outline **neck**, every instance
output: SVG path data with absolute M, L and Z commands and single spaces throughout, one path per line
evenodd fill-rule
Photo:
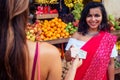
M 91 36 L 95 36 L 100 32 L 96 31 L 87 31 L 89 32 L 85 35 Z

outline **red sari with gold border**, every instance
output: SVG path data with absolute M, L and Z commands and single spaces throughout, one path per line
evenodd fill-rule
M 116 36 L 114 36 L 107 32 L 100 32 L 98 35 L 90 39 L 81 49 L 85 50 L 86 52 L 87 50 L 87 56 L 85 60 L 83 60 L 83 64 L 78 68 L 76 73 L 75 78 L 74 80 L 108 80 L 107 77 L 107 70 L 110 59 L 110 54 L 111 56 L 112 49 L 117 39 Z

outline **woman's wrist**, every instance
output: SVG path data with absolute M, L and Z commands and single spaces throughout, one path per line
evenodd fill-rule
M 77 66 L 73 64 L 71 67 L 72 70 L 76 71 L 78 67 Z

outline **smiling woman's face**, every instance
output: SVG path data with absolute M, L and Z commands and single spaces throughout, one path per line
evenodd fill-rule
M 102 15 L 101 11 L 99 7 L 95 8 L 92 8 L 90 9 L 88 14 L 86 18 L 86 21 L 89 27 L 89 30 L 96 31 L 97 30 L 99 25 L 101 24 L 102 20 Z

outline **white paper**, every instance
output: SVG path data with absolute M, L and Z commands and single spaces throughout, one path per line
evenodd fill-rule
M 78 53 L 79 58 L 84 59 L 86 59 L 87 53 L 87 52 L 81 49 L 80 49 L 73 47 L 71 49 L 71 57 L 75 58 Z

